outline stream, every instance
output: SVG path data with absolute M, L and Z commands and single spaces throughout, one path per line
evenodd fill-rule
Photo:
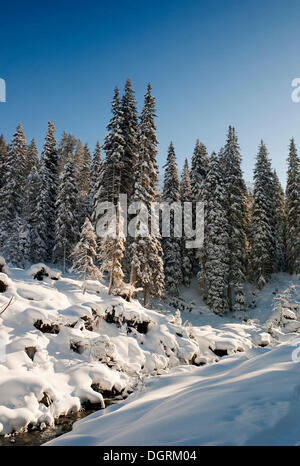
M 13 434 L 6 436 L 0 436 L 0 446 L 39 446 L 72 430 L 72 427 L 75 422 L 101 409 L 100 405 L 90 405 L 80 411 L 66 415 L 62 415 L 55 420 L 55 425 L 51 427 L 49 426 L 42 430 L 32 428 L 25 432 Z M 105 404 L 105 408 L 120 401 L 120 400 L 108 399 L 104 399 Z

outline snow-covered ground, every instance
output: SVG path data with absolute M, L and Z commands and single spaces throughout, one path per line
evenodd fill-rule
M 124 445 L 129 444 L 168 445 L 195 445 L 298 444 L 298 418 L 300 386 L 298 379 L 300 365 L 292 360 L 292 352 L 297 355 L 297 348 L 292 346 L 300 326 L 300 281 L 296 278 L 281 273 L 259 293 L 249 288 L 247 296 L 252 307 L 247 311 L 228 318 L 222 318 L 211 313 L 199 298 L 196 282 L 189 289 L 183 288 L 179 298 L 154 303 L 155 310 L 145 308 L 136 301 L 129 303 L 118 297 L 108 296 L 106 287 L 96 281 L 89 281 L 86 293 L 82 294 L 80 280 L 69 274 L 62 275 L 51 267 L 44 267 L 47 277 L 35 276 L 44 266 L 38 265 L 26 271 L 13 268 L 0 274 L 0 306 L 4 307 L 13 296 L 13 302 L 0 317 L 0 351 L 0 378 L 0 435 L 21 431 L 30 425 L 41 428 L 53 424 L 57 416 L 79 410 L 86 402 L 104 405 L 104 398 L 111 395 L 120 399 L 120 403 L 96 412 L 75 424 L 73 431 L 49 443 L 51 445 Z M 1 281 L 7 289 L 3 291 Z

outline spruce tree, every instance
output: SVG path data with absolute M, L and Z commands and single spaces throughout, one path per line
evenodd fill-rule
M 35 139 L 33 138 L 30 143 L 27 150 L 26 163 L 27 166 L 26 173 L 28 177 L 33 167 L 38 167 L 39 160 L 38 151 Z
M 181 254 L 181 238 L 177 229 L 179 225 L 175 224 L 174 210 L 171 210 L 170 215 L 170 237 L 163 237 L 162 243 L 163 247 L 164 261 L 165 287 L 168 293 L 172 295 L 178 295 L 180 283 L 182 282 L 182 274 L 181 263 L 182 259 Z M 173 144 L 171 141 L 168 151 L 167 162 L 165 165 L 165 169 L 162 201 L 170 205 L 174 202 L 180 202 L 180 184 L 178 174 L 175 152 Z
M 0 137 L 0 191 L 5 182 L 5 173 L 4 169 L 6 161 L 6 159 L 8 148 L 3 134 L 1 134 Z
M 154 215 L 151 207 L 158 197 L 158 169 L 156 160 L 158 140 L 156 136 L 155 115 L 155 98 L 152 96 L 150 83 L 148 85 L 144 100 L 144 105 L 141 115 L 139 130 L 139 161 L 132 200 L 136 202 L 142 201 L 147 210 L 146 221 L 145 225 L 136 224 L 136 229 L 135 236 L 130 246 L 131 258 L 131 282 L 143 287 L 144 293 L 144 304 L 146 304 L 148 295 L 152 298 L 155 296 L 160 297 L 164 287 L 164 279 L 162 253 L 159 234 L 157 235 L 151 229 L 151 215 Z
M 90 220 L 86 218 L 81 231 L 79 240 L 74 249 L 70 257 L 73 259 L 73 264 L 70 270 L 71 272 L 74 271 L 75 273 L 82 274 L 84 282 L 83 285 L 83 295 L 86 290 L 86 280 L 88 277 L 97 278 L 100 276 L 100 272 L 95 263 L 97 256 L 97 240 L 95 232 Z
M 39 188 L 40 184 L 39 173 L 36 166 L 34 164 L 26 182 L 25 188 L 23 208 L 22 213 L 22 217 L 24 222 L 27 226 L 28 232 L 28 239 L 27 252 L 25 253 L 25 257 L 26 261 L 31 262 L 37 262 L 36 258 L 36 237 L 37 231 L 36 231 L 38 219 L 36 217 L 37 213 L 38 197 L 36 194 Z
M 254 174 L 254 196 L 252 210 L 250 231 L 251 253 L 251 258 L 253 277 L 255 283 L 261 289 L 268 280 L 274 271 L 275 261 L 275 243 L 274 218 L 275 214 L 274 195 L 274 182 L 272 169 L 265 144 L 261 141 L 258 152 Z
M 15 222 L 19 221 L 22 209 L 26 169 L 26 156 L 27 150 L 25 134 L 21 124 L 19 124 L 6 154 L 6 157 L 2 167 L 5 181 L 0 191 L 0 241 L 4 256 L 6 256 L 8 261 L 11 260 L 17 265 L 19 255 L 16 248 L 16 260 L 14 257 L 9 244 L 13 239 L 15 245 L 18 243 L 17 234 L 15 226 Z
M 61 174 L 67 161 L 69 161 L 71 156 L 72 161 L 74 156 L 74 151 L 77 143 L 77 139 L 74 135 L 70 134 L 69 134 L 64 131 L 58 149 L 58 171 L 59 175 Z
M 188 287 L 190 284 L 192 273 L 192 265 L 194 249 L 190 249 L 186 248 L 186 241 L 191 239 L 186 236 L 185 232 L 187 225 L 184 224 L 189 222 L 192 227 L 192 215 L 187 215 L 188 210 L 184 203 L 190 203 L 192 200 L 192 190 L 189 169 L 188 165 L 188 161 L 189 160 L 185 159 L 184 166 L 181 179 L 180 188 L 180 197 L 183 208 L 185 212 L 183 210 L 183 231 L 181 247 L 182 249 L 182 272 L 183 284 Z
M 228 222 L 226 210 L 224 204 L 226 197 L 225 182 L 218 158 L 215 153 L 212 153 L 207 173 L 203 198 L 205 209 L 205 230 L 203 251 L 205 251 L 205 260 L 203 260 L 203 270 L 200 272 L 203 278 L 204 292 L 208 306 L 216 313 L 222 315 L 228 310 L 228 284 L 229 262 Z
M 94 199 L 97 191 L 99 188 L 98 182 L 99 183 L 101 175 L 101 168 L 102 164 L 101 157 L 101 147 L 99 141 L 97 141 L 95 149 L 91 166 L 90 180 L 89 195 L 89 210 L 90 216 L 92 216 L 94 203 Z
M 286 208 L 285 197 L 283 189 L 281 185 L 276 171 L 273 172 L 274 186 L 273 192 L 274 194 L 274 208 L 275 212 L 274 217 L 274 223 L 275 251 L 275 272 L 287 272 L 287 259 L 286 236 L 286 226 L 287 222 L 286 215 Z
M 66 163 L 60 178 L 58 193 L 56 204 L 56 210 L 57 214 L 56 219 L 56 238 L 54 252 L 54 257 L 56 261 L 61 261 L 65 272 L 66 268 L 66 263 L 68 263 L 69 257 L 78 239 L 78 220 L 76 215 L 78 199 L 78 191 L 74 176 L 73 164 L 71 160 Z
M 53 250 L 55 241 L 56 202 L 58 186 L 58 165 L 57 144 L 54 134 L 56 129 L 51 121 L 48 124 L 48 128 L 42 153 L 40 165 L 40 174 L 39 209 L 40 209 L 39 213 L 41 225 L 40 229 L 41 239 L 42 237 L 41 244 L 45 244 L 45 250 L 39 260 L 52 261 Z
M 244 287 L 246 268 L 246 250 L 245 223 L 244 198 L 246 190 L 241 168 L 241 158 L 236 134 L 234 128 L 230 126 L 226 143 L 223 151 L 220 157 L 220 162 L 225 181 L 226 203 L 228 226 L 229 247 L 230 255 L 228 281 L 228 301 L 230 310 L 240 310 L 244 308 Z
M 124 148 L 123 149 L 120 186 L 120 193 L 128 195 L 128 200 L 129 202 L 133 193 L 135 173 L 138 157 L 138 118 L 135 98 L 130 79 L 127 79 L 123 96 L 121 102 L 121 128 Z
M 287 226 L 287 250 L 289 270 L 291 274 L 300 274 L 300 161 L 295 144 L 294 139 L 291 139 L 290 143 L 288 161 L 288 173 L 286 191 L 286 204 Z

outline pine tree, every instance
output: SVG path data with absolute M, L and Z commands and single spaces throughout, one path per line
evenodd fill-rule
M 36 231 L 38 219 L 36 218 L 38 201 L 38 197 L 36 194 L 40 185 L 39 172 L 34 164 L 28 178 L 25 187 L 24 200 L 22 212 L 22 217 L 24 222 L 27 226 L 28 234 L 27 236 L 28 242 L 25 246 L 26 250 L 25 255 L 25 260 L 29 262 L 37 262 L 36 257 L 36 237 L 37 231 Z
M 74 176 L 73 164 L 71 160 L 66 163 L 60 178 L 58 194 L 56 204 L 56 210 L 57 214 L 56 219 L 56 239 L 54 251 L 54 257 L 56 261 L 62 261 L 65 272 L 66 268 L 66 264 L 71 253 L 78 239 L 78 220 L 76 216 L 78 197 L 78 191 Z
M 173 209 L 170 213 L 170 237 L 164 237 L 162 243 L 163 247 L 164 259 L 165 287 L 169 294 L 173 295 L 177 295 L 179 286 L 182 281 L 181 259 L 181 239 L 175 220 L 174 212 Z M 175 152 L 173 144 L 171 141 L 168 151 L 167 162 L 165 166 L 165 170 L 163 192 L 162 200 L 166 203 L 170 205 L 174 202 L 180 202 L 180 184 L 178 174 Z
M 287 250 L 289 270 L 291 274 L 300 274 L 300 161 L 295 144 L 294 139 L 291 139 L 290 143 L 288 161 L 288 173 L 286 191 L 286 203 L 287 225 Z
M 162 250 L 160 242 L 160 236 L 151 231 L 151 213 L 153 218 L 154 213 L 151 210 L 152 203 L 156 201 L 158 197 L 158 169 L 156 161 L 158 141 L 156 135 L 156 128 L 154 120 L 155 116 L 155 99 L 151 93 L 151 87 L 149 83 L 147 89 L 144 100 L 144 106 L 141 115 L 139 130 L 139 165 L 137 168 L 137 172 L 134 192 L 132 200 L 138 203 L 140 200 L 147 209 L 145 223 L 144 225 L 137 224 L 135 236 L 130 246 L 131 260 L 131 282 L 143 287 L 144 293 L 144 304 L 146 304 L 148 293 L 152 299 L 155 296 L 161 297 L 164 286 L 164 276 L 163 269 Z
M 183 284 L 188 287 L 190 284 L 192 273 L 192 265 L 194 249 L 186 249 L 186 241 L 192 239 L 187 237 L 185 231 L 187 226 L 186 223 L 190 223 L 192 227 L 192 213 L 190 217 L 187 214 L 187 208 L 184 203 L 189 203 L 192 199 L 192 190 L 189 169 L 188 165 L 188 161 L 189 160 L 185 159 L 184 166 L 181 179 L 180 188 L 180 197 L 182 205 L 184 206 L 185 214 L 183 212 L 183 232 L 181 248 L 182 248 L 182 270 Z
M 125 247 L 125 237 L 123 231 L 123 219 L 120 204 L 117 204 L 115 218 L 110 223 L 107 228 L 106 235 L 101 238 L 99 257 L 101 264 L 101 273 L 105 272 L 105 271 L 109 273 L 109 288 L 108 293 L 110 294 L 114 292 L 118 294 L 122 290 L 123 284 L 124 274 L 122 270 L 121 261 L 124 255 Z
M 100 186 L 98 184 L 101 178 L 101 169 L 102 165 L 101 156 L 101 147 L 99 141 L 97 141 L 95 149 L 91 166 L 90 182 L 89 195 L 89 208 L 90 216 L 92 216 L 94 203 L 94 200 L 96 193 Z
M 275 256 L 276 261 L 275 266 L 275 271 L 280 272 L 287 272 L 287 260 L 286 237 L 286 223 L 287 225 L 286 210 L 285 197 L 283 189 L 281 185 L 276 171 L 273 172 L 274 182 L 274 190 L 273 188 L 274 196 L 274 205 L 275 213 L 274 217 L 275 243 Z
M 224 314 L 228 309 L 228 297 L 227 295 L 229 264 L 228 221 L 224 204 L 226 198 L 225 183 L 219 161 L 215 153 L 212 153 L 207 173 L 203 197 L 205 208 L 205 230 L 203 251 L 205 251 L 205 260 L 203 260 L 204 268 L 201 272 L 204 282 L 204 292 L 209 307 L 217 314 Z
M 74 151 L 77 143 L 77 139 L 74 135 L 70 134 L 69 134 L 64 131 L 58 149 L 58 174 L 60 175 L 62 172 L 67 161 L 69 161 L 71 156 L 71 158 L 73 162 L 74 155 Z
M 125 90 L 121 102 L 121 127 L 124 149 L 123 149 L 121 173 L 120 188 L 120 192 L 123 194 L 127 194 L 129 203 L 133 192 L 135 173 L 135 171 L 138 159 L 138 118 L 135 98 L 130 79 L 127 79 L 125 86 Z
M 27 168 L 26 171 L 28 177 L 33 167 L 38 167 L 39 160 L 38 151 L 36 144 L 35 139 L 33 138 L 30 143 L 27 150 L 26 163 Z
M 95 232 L 90 220 L 86 218 L 81 231 L 79 241 L 76 245 L 71 255 L 73 260 L 73 264 L 70 271 L 75 271 L 75 273 L 82 274 L 84 279 L 83 288 L 83 295 L 86 290 L 86 280 L 89 276 L 93 278 L 98 278 L 100 275 L 100 270 L 95 266 L 95 261 L 97 257 L 97 240 Z
M 2 167 L 5 175 L 5 181 L 0 192 L 0 239 L 3 255 L 7 257 L 7 260 L 11 260 L 14 264 L 18 265 L 18 259 L 19 255 L 16 248 L 16 255 L 14 258 L 13 251 L 9 251 L 12 238 L 14 238 L 14 244 L 18 243 L 15 227 L 15 223 L 18 219 L 21 213 L 22 209 L 25 180 L 26 154 L 27 150 L 25 134 L 21 124 L 19 124 L 11 142 Z
M 246 254 L 245 249 L 246 245 L 245 226 L 244 197 L 246 193 L 246 189 L 241 168 L 241 158 L 236 134 L 234 128 L 230 126 L 226 143 L 220 157 L 220 162 L 225 180 L 226 202 L 226 208 L 228 224 L 229 249 L 230 253 L 228 281 L 228 296 L 229 310 L 241 310 L 244 306 L 244 287 L 246 268 Z
M 57 144 L 54 136 L 55 128 L 52 122 L 48 122 L 48 128 L 42 153 L 40 165 L 40 180 L 39 203 L 39 207 L 38 205 L 41 227 L 40 225 L 41 246 L 41 255 L 40 260 L 51 261 L 52 259 L 55 238 L 56 200 L 58 187 L 58 165 Z M 42 250 L 45 246 L 44 252 Z
M 5 178 L 6 178 L 4 170 L 8 148 L 3 134 L 1 134 L 0 137 L 0 191 L 5 182 Z
M 251 257 L 253 276 L 254 281 L 260 289 L 264 286 L 274 271 L 275 261 L 275 255 L 274 218 L 275 214 L 274 195 L 274 182 L 272 169 L 265 144 L 261 141 L 258 152 L 254 174 L 254 195 L 251 219 L 250 233 L 251 251 Z

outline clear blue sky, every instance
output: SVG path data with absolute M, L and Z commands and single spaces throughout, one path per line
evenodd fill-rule
M 291 80 L 300 76 L 300 2 L 291 0 L 232 1 L 157 0 L 91 1 L 34 1 L 1 2 L 0 51 L 0 77 L 5 79 L 7 84 L 7 103 L 0 103 L 0 130 L 9 140 L 19 120 L 23 123 L 28 139 L 36 137 L 40 148 L 49 118 L 56 124 L 58 138 L 64 130 L 73 133 L 93 148 L 97 139 L 102 141 L 110 114 L 110 104 L 115 84 L 122 89 L 126 78 L 131 77 L 140 108 L 147 82 L 151 82 L 157 101 L 157 122 L 160 145 L 159 164 L 163 165 L 169 141 L 173 139 L 180 169 L 186 156 L 190 157 L 197 137 L 207 145 L 209 151 L 217 150 L 224 142 L 228 124 L 234 124 L 237 130 L 243 158 L 243 166 L 246 181 L 251 179 L 255 156 L 260 138 L 264 139 L 281 180 L 285 181 L 285 163 L 289 138 L 293 135 L 300 146 L 300 105 L 291 101 Z

